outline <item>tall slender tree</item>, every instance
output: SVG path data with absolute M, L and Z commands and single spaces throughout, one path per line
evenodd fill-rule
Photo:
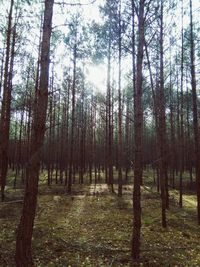
M 140 242 L 141 220 L 141 194 L 140 187 L 142 179 L 143 168 L 142 163 L 142 124 L 143 118 L 142 95 L 142 83 L 143 79 L 142 74 L 143 59 L 144 53 L 144 30 L 145 20 L 144 16 L 145 0 L 139 0 L 138 18 L 139 22 L 138 23 L 138 44 L 137 51 L 136 74 L 136 81 L 135 94 L 134 117 L 134 132 L 135 136 L 134 141 L 135 148 L 134 149 L 135 153 L 134 164 L 134 178 L 133 201 L 133 224 L 132 247 L 132 256 L 134 261 L 138 261 L 140 256 Z
M 44 139 L 48 97 L 49 69 L 50 47 L 50 41 L 52 29 L 52 21 L 54 0 L 45 0 L 44 18 L 43 25 L 43 32 L 41 48 L 41 65 L 39 87 L 36 96 L 36 101 L 34 110 L 33 125 L 31 140 L 31 145 L 30 147 L 31 155 L 28 166 L 28 176 L 26 179 L 26 185 L 23 206 L 22 213 L 19 225 L 17 234 L 16 249 L 16 253 L 15 257 L 16 261 L 16 266 L 21 267 L 34 266 L 33 262 L 31 244 L 37 202 L 38 186 L 40 163 L 41 155 L 41 151 Z
M 192 97 L 193 117 L 194 138 L 195 148 L 195 159 L 196 179 L 197 199 L 197 216 L 199 226 L 200 224 L 200 166 L 199 162 L 200 156 L 200 150 L 199 131 L 198 110 L 197 107 L 197 97 L 196 80 L 195 59 L 195 51 L 194 36 L 194 32 L 193 27 L 194 29 L 193 22 L 193 8 L 192 4 L 193 4 L 192 0 L 190 0 L 190 65 L 191 77 Z
M 164 35 L 163 12 L 164 4 L 163 0 L 160 0 L 160 10 L 159 23 L 160 27 L 159 38 L 159 58 L 160 62 L 159 67 L 160 67 L 158 88 L 158 92 L 159 102 L 157 102 L 158 106 L 158 127 L 159 125 L 158 132 L 159 156 L 159 164 L 161 192 L 161 198 L 162 206 L 161 210 L 162 216 L 162 226 L 165 227 L 167 226 L 166 218 L 167 198 L 167 157 L 166 153 L 167 149 L 166 136 L 166 124 L 165 103 L 164 82 L 164 50 L 163 39 Z
M 183 190 L 183 180 L 184 162 L 184 135 L 183 114 L 183 78 L 184 72 L 183 74 L 184 68 L 183 64 L 184 56 L 184 43 L 183 24 L 183 0 L 182 0 L 181 15 L 182 20 L 181 39 L 181 81 L 180 104 L 180 167 L 179 192 L 179 206 L 182 207 L 183 203 L 183 196 L 182 198 Z
M 119 0 L 118 6 L 119 5 L 118 10 L 119 8 L 118 15 L 118 43 L 119 49 L 118 47 L 119 52 L 118 57 L 119 66 L 118 75 L 118 196 L 121 197 L 122 195 L 122 152 L 123 154 L 122 145 L 122 101 L 121 82 L 121 78 L 122 72 L 121 74 L 122 68 L 121 68 L 122 48 L 122 39 L 121 12 L 121 0 Z
M 8 166 L 8 151 L 9 139 L 10 119 L 11 97 L 12 87 L 13 65 L 14 57 L 15 37 L 16 33 L 15 32 L 16 28 L 13 24 L 13 17 L 14 0 L 10 0 L 10 8 L 9 12 L 6 39 L 6 45 L 4 73 L 3 91 L 3 95 L 1 111 L 0 124 L 0 176 L 1 196 L 1 200 L 4 201 L 4 192 L 6 181 L 7 172 Z
M 74 148 L 75 140 L 74 136 L 75 130 L 75 110 L 76 92 L 76 82 L 77 70 L 76 68 L 77 62 L 77 23 L 77 21 L 74 29 L 74 33 L 73 56 L 73 71 L 72 90 L 72 104 L 71 123 L 71 137 L 70 150 L 69 169 L 68 189 L 68 192 L 71 193 L 72 188 L 72 179 L 74 163 Z

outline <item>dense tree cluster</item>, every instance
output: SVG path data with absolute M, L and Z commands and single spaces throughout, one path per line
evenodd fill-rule
M 111 192 L 115 192 L 113 184 L 118 183 L 118 196 L 123 197 L 122 185 L 129 181 L 134 184 L 133 197 L 133 222 L 132 258 L 138 261 L 140 253 L 140 234 L 141 222 L 140 187 L 144 183 L 143 170 L 150 167 L 154 172 L 154 181 L 161 196 L 161 210 L 162 226 L 167 227 L 166 211 L 169 207 L 169 187 L 179 189 L 179 207 L 184 206 L 183 199 L 184 189 L 197 190 L 197 220 L 200 225 L 200 168 L 199 109 L 198 86 L 200 56 L 198 43 L 199 33 L 199 26 L 196 20 L 199 9 L 193 6 L 193 1 L 135 0 L 101 1 L 99 9 L 101 18 L 89 22 L 82 14 L 84 10 L 90 9 L 95 3 L 88 3 L 84 6 L 78 3 L 57 3 L 52 0 L 45 0 L 44 4 L 38 1 L 1 1 L 0 40 L 0 94 L 1 98 L 0 137 L 0 170 L 1 200 L 5 200 L 5 188 L 8 169 L 15 171 L 14 188 L 25 188 L 22 216 L 18 227 L 16 251 L 16 266 L 28 266 L 33 263 L 31 252 L 31 241 L 37 201 L 39 173 L 46 172 L 46 185 L 62 184 L 66 189 L 66 193 L 71 194 L 75 183 L 93 183 L 103 179 L 109 185 Z M 95 85 L 88 80 L 87 64 L 103 64 L 106 77 L 105 85 L 101 84 Z M 189 173 L 190 180 L 185 184 L 183 177 L 185 173 Z

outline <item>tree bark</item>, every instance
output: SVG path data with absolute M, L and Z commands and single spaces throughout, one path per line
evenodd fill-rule
M 107 96 L 108 114 L 108 182 L 111 187 L 111 191 L 114 192 L 113 183 L 113 141 L 112 126 L 113 128 L 112 121 L 112 107 L 111 84 L 111 29 L 109 29 L 109 36 L 108 53 L 107 80 Z
M 29 161 L 28 172 L 28 176 L 26 180 L 26 185 L 23 206 L 22 213 L 19 225 L 17 234 L 16 249 L 16 253 L 15 257 L 16 261 L 16 267 L 22 267 L 33 266 L 33 262 L 31 244 L 32 237 L 33 231 L 34 220 L 36 211 L 38 188 L 39 173 L 41 153 L 41 149 L 43 144 L 45 129 L 46 116 L 48 99 L 48 91 L 49 69 L 50 47 L 50 41 L 52 28 L 52 22 L 53 8 L 54 0 L 45 0 L 44 20 L 43 25 L 43 32 L 41 52 L 41 68 L 39 86 L 38 91 L 36 96 L 37 98 L 33 118 L 33 125 L 31 141 L 31 156 Z
M 182 5 L 181 12 L 182 20 L 181 39 L 182 44 L 181 47 L 181 83 L 180 102 L 180 167 L 179 186 L 179 205 L 181 209 L 183 205 L 183 181 L 184 163 L 184 128 L 183 121 L 183 70 L 184 50 L 183 28 L 183 0 L 182 1 Z
M 71 134 L 70 151 L 69 168 L 69 172 L 68 187 L 67 189 L 69 194 L 72 190 L 72 180 L 73 172 L 74 158 L 74 147 L 75 141 L 74 137 L 75 127 L 75 113 L 76 91 L 76 72 L 77 54 L 77 29 L 75 29 L 75 41 L 73 51 L 73 72 L 72 91 L 72 106 L 71 125 Z
M 142 96 L 142 73 L 143 57 L 144 53 L 143 49 L 144 45 L 144 12 L 145 0 L 140 0 L 139 5 L 139 13 L 138 36 L 138 44 L 136 74 L 135 102 L 134 111 L 134 130 L 135 136 L 134 140 L 135 146 L 134 172 L 134 179 L 133 202 L 133 225 L 132 248 L 132 256 L 134 261 L 138 261 L 140 256 L 140 242 L 141 220 L 141 199 L 140 184 L 141 186 L 143 168 L 142 163 L 142 123 L 143 119 Z M 131 8 L 135 8 L 134 6 Z
M 5 67 L 4 73 L 3 94 L 0 123 L 0 174 L 1 196 L 1 200 L 4 201 L 4 192 L 6 181 L 7 172 L 8 166 L 8 150 L 9 140 L 10 118 L 11 97 L 12 85 L 12 73 L 14 57 L 15 35 L 15 25 L 12 30 L 12 17 L 14 2 L 14 0 L 11 0 L 10 7 L 10 9 L 8 19 L 8 23 L 6 44 Z M 13 40 L 11 41 L 12 35 L 12 31 L 13 33 Z M 12 49 L 11 47 L 11 43 L 12 41 Z
M 121 90 L 121 63 L 122 47 L 121 20 L 121 0 L 119 0 L 119 13 L 118 24 L 119 30 L 118 28 L 119 49 L 118 60 L 119 64 L 118 85 L 118 196 L 121 197 L 122 195 L 122 109 Z
M 166 150 L 166 124 L 165 105 L 164 84 L 164 68 L 163 63 L 164 65 L 163 59 L 164 55 L 163 46 L 163 0 L 161 0 L 161 4 L 160 25 L 160 36 L 159 40 L 160 44 L 160 74 L 159 95 L 159 139 L 160 161 L 160 173 L 161 191 L 162 213 L 162 225 L 165 229 L 166 225 L 167 227 L 166 216 L 167 192 L 166 189 L 167 189 L 166 178 L 167 173 Z
M 200 226 L 200 166 L 199 162 L 200 156 L 199 132 L 198 119 L 197 98 L 196 83 L 195 62 L 195 52 L 194 41 L 193 22 L 193 18 L 192 11 L 193 13 L 192 4 L 192 0 L 190 0 L 190 57 L 191 65 L 190 70 L 191 68 L 191 76 L 192 96 L 193 116 L 194 139 L 195 147 L 195 160 L 196 176 L 196 180 L 197 200 L 197 215 L 198 223 Z

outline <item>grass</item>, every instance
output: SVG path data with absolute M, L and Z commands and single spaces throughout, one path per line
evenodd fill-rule
M 132 188 L 131 184 L 124 185 L 123 198 L 119 199 L 116 194 L 111 194 L 106 184 L 88 185 L 73 185 L 74 194 L 70 196 L 66 194 L 62 185 L 53 186 L 50 190 L 44 183 L 40 188 L 38 200 L 37 214 L 35 222 L 33 240 L 33 251 L 35 262 L 35 266 L 74 267 L 84 266 L 91 267 L 102 266 L 109 267 L 132 266 L 130 254 L 130 243 L 132 232 Z M 141 245 L 141 266 L 200 266 L 200 232 L 196 222 L 196 199 L 194 195 L 184 195 L 183 200 L 184 207 L 181 209 L 178 207 L 178 191 L 174 190 L 170 191 L 171 198 L 177 200 L 170 202 L 170 208 L 167 212 L 168 222 L 168 228 L 164 230 L 161 226 L 161 218 L 160 197 L 155 188 L 149 185 L 142 187 L 142 222 Z M 13 203 L 11 204 L 0 204 L 0 266 L 15 266 L 14 259 L 16 228 L 18 224 L 22 207 L 22 203 Z M 9 200 L 21 198 L 21 191 L 9 188 Z

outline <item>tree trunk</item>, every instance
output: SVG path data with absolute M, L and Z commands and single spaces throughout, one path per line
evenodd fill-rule
M 119 46 L 119 52 L 118 57 L 119 67 L 118 88 L 118 196 L 121 197 L 122 195 L 122 112 L 121 87 L 121 60 L 122 48 L 121 41 L 122 43 L 121 28 L 121 0 L 119 0 L 119 13 L 118 24 L 119 30 L 118 28 L 119 34 L 118 32 Z
M 190 50 L 191 70 L 191 76 L 192 96 L 193 104 L 192 102 L 193 108 L 193 121 L 194 133 L 195 153 L 195 160 L 196 176 L 196 180 L 197 200 L 197 215 L 198 223 L 200 226 L 200 166 L 199 162 L 200 156 L 199 132 L 198 119 L 197 99 L 196 82 L 195 63 L 195 55 L 194 42 L 193 23 L 193 18 L 192 11 L 193 13 L 192 4 L 192 0 L 190 0 Z
M 22 213 L 19 225 L 17 234 L 16 249 L 16 253 L 15 257 L 16 261 L 16 267 L 22 267 L 33 266 L 33 261 L 31 248 L 31 244 L 33 229 L 35 215 L 36 211 L 38 188 L 39 173 L 41 153 L 44 138 L 47 107 L 48 97 L 48 90 L 49 68 L 50 46 L 51 30 L 54 0 L 45 0 L 44 20 L 43 25 L 43 32 L 41 52 L 41 66 L 40 79 L 38 91 L 36 96 L 37 98 L 36 104 L 34 112 L 33 125 L 31 141 L 31 155 L 28 168 L 29 169 L 28 173 L 29 175 L 26 180 L 26 185 L 23 206 Z
M 144 10 L 145 0 L 140 0 L 139 5 L 139 13 L 138 36 L 138 40 L 137 63 L 136 82 L 135 95 L 134 118 L 135 147 L 134 174 L 134 180 L 133 203 L 133 225 L 132 248 L 132 256 L 134 261 L 138 261 L 140 256 L 140 242 L 141 220 L 141 195 L 140 188 L 142 177 L 142 123 L 143 119 L 142 96 L 142 71 L 143 59 L 144 51 L 143 53 L 144 41 Z M 131 8 L 135 8 L 134 6 Z
M 182 21 L 181 40 L 182 43 L 181 48 L 181 83 L 180 102 L 180 167 L 179 186 L 179 205 L 181 209 L 183 205 L 183 196 L 182 198 L 183 192 L 183 180 L 184 162 L 184 131 L 183 126 L 184 128 L 183 121 L 183 67 L 184 53 L 184 49 L 183 44 L 184 46 L 183 39 L 183 0 L 182 1 L 182 8 L 181 12 L 182 16 Z
M 1 112 L 0 125 L 0 174 L 1 196 L 1 200 L 4 201 L 4 192 L 6 181 L 7 172 L 8 166 L 8 150 L 9 140 L 10 118 L 11 95 L 12 85 L 12 73 L 14 57 L 15 35 L 15 25 L 13 29 L 12 28 L 12 17 L 14 2 L 14 0 L 11 0 L 9 15 L 8 20 L 7 36 L 6 43 L 5 69 L 4 73 L 3 96 Z M 12 30 L 13 32 L 12 48 L 11 49 L 11 44 Z
M 165 227 L 167 226 L 166 217 L 166 213 L 167 193 L 167 189 L 166 178 L 167 173 L 166 168 L 167 170 L 166 161 L 166 126 L 165 109 L 165 105 L 164 84 L 164 72 L 163 59 L 164 55 L 163 48 L 163 0 L 161 0 L 161 4 L 160 25 L 160 40 L 159 38 L 160 46 L 160 71 L 159 102 L 159 139 L 160 161 L 160 173 L 161 191 L 162 213 L 162 226 Z
M 74 145 L 75 141 L 74 139 L 75 121 L 75 104 L 76 98 L 75 100 L 76 86 L 76 69 L 77 51 L 77 29 L 75 29 L 75 42 L 73 52 L 73 73 L 72 92 L 72 106 L 71 125 L 71 136 L 70 151 L 69 170 L 68 188 L 68 193 L 71 193 L 72 181 L 73 172 L 74 158 Z
M 4 64 L 5 50 L 5 43 L 4 45 L 2 55 L 1 63 L 0 78 L 0 100 L 1 98 L 2 88 L 3 80 L 3 76 Z
M 112 109 L 111 84 L 111 43 L 111 31 L 109 28 L 109 36 L 108 53 L 107 80 L 107 96 L 108 114 L 108 124 L 107 128 L 108 132 L 108 182 L 111 187 L 111 191 L 114 192 L 113 183 L 113 145 L 112 122 Z

